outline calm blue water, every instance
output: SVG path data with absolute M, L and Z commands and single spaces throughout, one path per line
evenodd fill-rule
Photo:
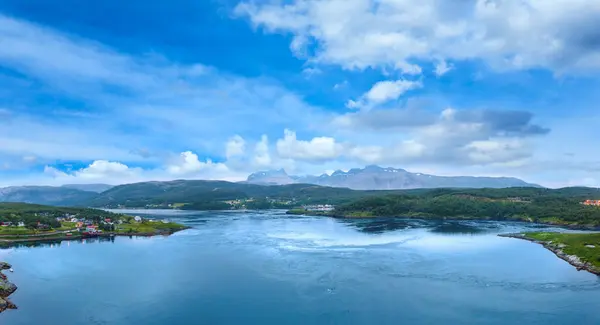
M 525 225 L 496 223 L 431 223 L 401 220 L 346 221 L 308 217 L 288 217 L 279 212 L 250 213 L 238 212 L 208 213 L 151 211 L 151 215 L 170 218 L 195 227 L 168 237 L 142 238 L 117 238 L 113 241 L 64 242 L 60 245 L 15 248 L 0 251 L 0 259 L 12 263 L 15 270 L 9 277 L 20 287 L 12 299 L 21 309 L 0 314 L 0 323 L 10 325 L 62 325 L 101 324 L 146 325 L 169 324 L 378 324 L 600 324 L 600 281 L 596 276 L 578 271 L 540 246 L 526 241 L 497 237 L 496 233 L 523 230 Z

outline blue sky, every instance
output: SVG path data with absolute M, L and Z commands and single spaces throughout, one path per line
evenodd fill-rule
M 85 183 L 102 182 L 115 184 L 147 180 L 188 179 L 242 180 L 253 171 L 284 167 L 290 174 L 316 174 L 372 164 L 442 175 L 514 176 L 551 187 L 579 185 L 600 186 L 600 111 L 597 106 L 600 101 L 600 3 L 593 0 L 520 1 L 484 0 L 455 1 L 417 0 L 250 0 L 92 1 L 0 0 L 0 185 Z

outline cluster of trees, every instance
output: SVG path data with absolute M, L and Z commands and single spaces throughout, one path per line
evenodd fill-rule
M 389 195 L 363 198 L 337 207 L 334 214 L 341 216 L 406 216 L 469 218 L 503 220 L 523 220 L 541 222 L 600 225 L 600 208 L 587 206 L 580 204 L 583 198 L 600 196 L 600 191 L 595 189 L 577 190 L 557 190 L 541 189 L 510 188 L 506 189 L 480 189 L 454 190 L 448 189 L 420 191 L 402 195 Z

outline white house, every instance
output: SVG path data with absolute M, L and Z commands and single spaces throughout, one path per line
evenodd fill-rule
M 134 219 L 136 222 L 141 222 L 142 220 L 143 219 L 139 216 L 135 216 Z
M 18 222 L 18 227 L 24 227 L 25 226 L 24 222 Z
M 78 219 L 76 218 L 71 218 L 71 220 L 69 221 L 74 222 L 78 222 Z

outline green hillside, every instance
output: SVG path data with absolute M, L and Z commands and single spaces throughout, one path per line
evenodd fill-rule
M 581 201 L 585 199 L 600 199 L 600 189 L 584 188 L 579 188 L 547 189 L 525 188 L 491 189 L 470 189 L 464 190 L 438 189 L 418 192 L 367 197 L 337 206 L 332 214 L 341 217 L 403 216 L 407 217 L 436 218 L 442 217 L 457 218 L 503 220 L 516 220 L 563 225 L 600 227 L 600 208 L 582 205 Z
M 89 206 L 100 207 L 145 207 L 150 206 L 165 207 L 169 205 L 183 208 L 204 210 L 217 209 L 227 209 L 233 206 L 225 201 L 240 200 L 252 202 L 259 200 L 268 200 L 268 207 L 286 207 L 309 203 L 343 203 L 367 195 L 381 194 L 381 191 L 355 191 L 344 188 L 332 188 L 306 184 L 276 185 L 270 186 L 220 181 L 189 181 L 180 180 L 168 182 L 149 182 L 123 185 L 115 187 L 101 194 L 87 202 Z
M 200 210 L 216 210 L 236 208 L 261 209 L 276 208 L 292 208 L 307 204 L 332 204 L 338 206 L 336 213 L 343 215 L 369 215 L 389 216 L 403 214 L 418 215 L 471 216 L 495 218 L 535 219 L 577 214 L 582 220 L 587 220 L 590 213 L 595 215 L 596 210 L 579 204 L 583 199 L 600 199 L 600 189 L 580 187 L 557 189 L 535 188 L 529 187 L 497 189 L 425 189 L 378 191 L 363 191 L 304 184 L 277 185 L 269 186 L 221 181 L 179 180 L 167 182 L 147 182 L 117 186 L 100 194 L 85 204 L 89 206 L 113 208 L 120 207 L 178 208 Z

